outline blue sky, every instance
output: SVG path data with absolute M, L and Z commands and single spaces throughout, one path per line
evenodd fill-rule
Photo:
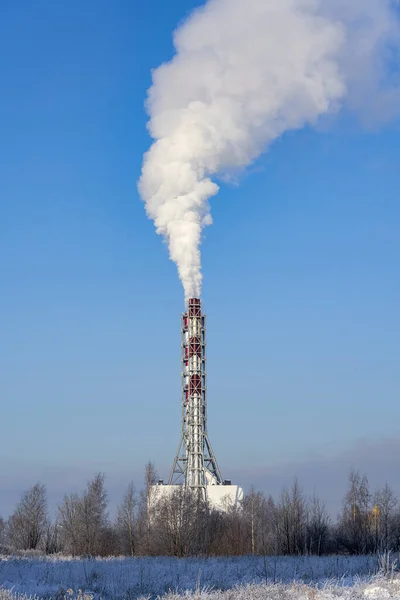
M 53 505 L 63 493 L 78 489 L 99 469 L 108 475 L 111 497 L 115 499 L 132 476 L 139 487 L 144 464 L 151 458 L 166 479 L 178 444 L 180 421 L 179 319 L 184 297 L 173 263 L 145 213 L 136 189 L 143 152 L 150 146 L 143 103 L 153 68 L 172 56 L 172 30 L 196 3 L 186 0 L 135 2 L 124 0 L 57 3 L 41 0 L 3 3 L 0 9 L 0 55 L 2 90 L 0 101 L 0 390 L 1 406 L 0 467 L 0 514 L 6 514 L 22 490 L 39 479 L 47 484 Z M 400 443 L 400 330 L 398 308 L 400 301 L 400 131 L 397 123 L 366 131 L 346 114 L 315 132 L 309 129 L 285 135 L 234 185 L 222 184 L 220 195 L 212 200 L 213 226 L 206 230 L 203 243 L 204 301 L 208 315 L 209 431 L 224 476 L 274 493 L 296 473 L 304 474 L 304 488 L 335 499 L 332 507 L 339 505 L 349 468 L 361 466 L 375 483 L 395 482 L 400 462 L 392 457 Z

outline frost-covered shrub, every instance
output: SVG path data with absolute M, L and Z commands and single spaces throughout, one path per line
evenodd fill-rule
M 380 600 L 389 599 L 398 600 L 400 592 L 400 580 L 390 582 L 378 579 L 367 584 L 357 584 L 349 588 L 334 584 L 327 585 L 322 588 L 296 583 L 289 585 L 251 585 L 238 587 L 228 591 L 197 591 L 182 595 L 170 592 L 164 596 L 163 600 L 207 600 Z
M 15 594 L 11 591 L 4 588 L 0 588 L 0 600 L 39 600 L 38 598 L 24 594 Z

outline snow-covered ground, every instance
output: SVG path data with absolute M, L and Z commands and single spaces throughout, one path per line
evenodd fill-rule
M 321 588 L 314 586 L 296 583 L 291 585 L 267 584 L 251 585 L 236 587 L 228 591 L 221 591 L 199 590 L 182 594 L 171 592 L 163 596 L 161 600 L 384 600 L 389 599 L 398 600 L 400 596 L 400 580 L 389 581 L 384 579 L 377 579 L 373 582 L 356 584 L 350 587 L 345 587 L 335 584 L 328 584 Z M 95 596 L 89 593 L 79 592 L 73 595 L 70 590 L 65 594 L 60 594 L 55 597 L 59 600 L 94 600 Z M 0 588 L 0 600 L 33 600 L 37 597 L 16 594 L 11 591 Z M 148 597 L 144 597 L 140 600 L 148 600 Z
M 324 600 L 359 598 L 367 600 L 390 598 L 400 598 L 400 581 L 392 577 L 385 579 L 377 575 L 379 565 L 376 557 L 335 557 L 249 557 L 200 559 L 146 558 L 75 559 L 66 557 L 50 558 L 26 558 L 6 557 L 0 558 L 0 586 L 4 587 L 0 595 L 0 600 L 7 600 L 7 590 L 11 590 L 13 594 L 60 600 L 88 600 L 92 598 L 106 600 L 134 600 L 141 597 L 154 597 L 168 594 L 168 600 L 176 600 L 181 593 L 192 592 L 196 600 L 249 600 L 307 599 Z

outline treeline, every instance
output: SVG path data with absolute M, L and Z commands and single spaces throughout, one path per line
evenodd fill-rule
M 337 521 L 332 521 L 322 500 L 315 496 L 308 498 L 304 495 L 297 479 L 275 499 L 251 488 L 240 506 L 227 506 L 224 512 L 214 510 L 192 493 L 179 487 L 170 497 L 155 500 L 154 495 L 158 478 L 154 466 L 150 462 L 146 467 L 144 488 L 138 493 L 131 482 L 112 520 L 108 513 L 108 502 L 104 475 L 98 474 L 90 481 L 82 493 L 65 496 L 53 520 L 49 518 L 45 485 L 37 483 L 23 494 L 12 515 L 6 520 L 0 518 L 0 553 L 23 551 L 70 554 L 77 556 L 102 556 L 119 555 L 136 556 L 167 555 L 180 557 L 198 555 L 287 555 L 343 553 L 350 554 L 365 554 L 389 550 L 400 550 L 400 507 L 397 499 L 388 484 L 372 493 L 366 476 L 354 471 L 350 473 L 348 489 L 343 500 L 343 506 Z

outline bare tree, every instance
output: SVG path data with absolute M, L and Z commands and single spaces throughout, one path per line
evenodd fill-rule
M 156 506 L 155 497 L 156 492 L 155 485 L 158 480 L 158 475 L 155 466 L 150 460 L 145 466 L 144 483 L 144 489 L 141 491 L 138 509 L 137 529 L 139 541 L 137 548 L 138 552 L 143 555 L 151 555 L 153 551 L 152 523 L 154 523 Z
M 102 554 L 102 541 L 103 535 L 108 526 L 107 501 L 107 493 L 105 487 L 105 476 L 99 473 L 87 484 L 87 488 L 83 496 L 81 503 L 81 515 L 84 545 L 84 554 L 90 555 L 97 554 Z
M 331 521 L 326 509 L 325 503 L 322 501 L 314 494 L 308 506 L 307 533 L 307 549 L 310 554 L 316 554 L 319 556 L 326 552 L 331 522 Z
M 226 501 L 223 512 L 221 516 L 223 528 L 223 535 L 219 545 L 218 554 L 236 556 L 249 553 L 248 523 L 241 505 L 234 504 L 230 501 Z
M 65 496 L 63 502 L 58 508 L 59 521 L 58 525 L 60 532 L 61 545 L 64 552 L 72 554 L 74 556 L 78 555 L 82 552 L 81 533 L 81 500 L 78 494 L 72 494 L 69 496 Z
M 272 497 L 266 498 L 262 492 L 257 491 L 252 487 L 249 492 L 245 497 L 243 503 L 243 517 L 247 523 L 247 532 L 249 549 L 252 554 L 274 554 L 276 544 L 275 535 L 275 505 Z
M 105 478 L 103 474 L 97 474 L 87 485 L 86 489 L 82 496 L 75 494 L 65 498 L 58 510 L 59 516 L 59 525 L 63 548 L 75 555 L 92 555 L 105 553 L 104 545 L 110 546 L 110 534 L 107 510 L 107 493 L 105 487 Z
M 153 507 L 152 498 L 154 491 L 153 487 L 157 482 L 158 478 L 158 474 L 156 469 L 153 463 L 150 460 L 145 467 L 145 492 L 146 498 L 147 516 L 147 520 L 148 528 L 150 531 L 151 519 L 151 512 Z
M 292 536 L 291 532 L 292 528 L 291 519 L 291 509 L 290 494 L 286 488 L 281 492 L 277 506 L 276 530 L 277 534 L 278 553 L 283 555 L 292 553 Z
M 235 507 L 228 507 L 225 517 L 218 510 L 211 510 L 208 503 L 197 490 L 188 489 L 182 486 L 176 486 L 173 491 L 169 490 L 167 494 L 157 493 L 163 488 L 156 486 L 152 497 L 151 524 L 151 554 L 182 557 L 194 555 L 202 555 L 227 553 L 232 554 L 238 553 L 238 545 L 244 543 L 244 536 L 237 534 L 237 530 L 244 527 L 239 511 L 235 514 Z M 231 541 L 234 545 L 233 549 Z
M 262 554 L 276 555 L 278 546 L 277 541 L 277 509 L 274 501 L 271 495 L 266 498 L 264 513 L 264 519 L 265 525 L 263 533 L 262 546 Z
M 5 546 L 6 538 L 6 524 L 5 520 L 1 517 L 0 518 L 0 548 Z
M 117 527 L 121 544 L 122 551 L 132 556 L 135 554 L 136 520 L 136 515 L 137 501 L 136 494 L 133 482 L 132 481 L 129 485 L 122 502 L 117 510 Z
M 396 527 L 395 519 L 398 502 L 392 490 L 386 482 L 384 487 L 377 490 L 374 496 L 372 515 L 373 524 L 372 522 L 375 545 L 375 550 L 382 551 L 392 549 L 396 546 L 396 537 L 395 533 Z
M 261 531 L 261 527 L 259 523 L 261 510 L 261 505 L 263 500 L 263 496 L 260 492 L 256 492 L 253 486 L 252 486 L 249 493 L 244 500 L 243 506 L 244 512 L 244 516 L 247 517 L 250 542 L 250 550 L 253 555 L 256 554 L 256 535 Z
M 224 542 L 225 534 L 225 525 L 222 512 L 218 510 L 214 510 L 209 508 L 207 518 L 205 531 L 203 555 L 219 555 Z
M 45 534 L 48 522 L 47 509 L 46 489 L 44 485 L 40 483 L 36 483 L 28 491 L 24 492 L 14 512 L 10 517 L 8 523 L 8 530 L 10 542 L 14 548 L 27 550 L 38 548 Z
M 48 554 L 54 554 L 60 551 L 61 547 L 59 537 L 59 526 L 57 522 L 53 523 L 49 521 L 47 524 L 43 539 L 42 545 L 45 553 Z
M 368 480 L 366 475 L 361 476 L 359 472 L 352 470 L 349 475 L 349 488 L 344 498 L 343 504 L 343 508 L 338 527 L 339 540 L 341 544 L 349 552 L 353 554 L 364 554 L 373 550 L 372 520 L 371 493 L 370 495 Z
M 158 498 L 152 524 L 154 534 L 153 543 L 158 554 L 165 554 L 180 557 L 188 556 L 193 548 L 195 533 L 195 521 L 197 508 L 196 503 L 196 496 L 190 489 L 186 489 L 182 486 L 177 487 L 170 496 Z
M 281 494 L 280 499 L 277 505 L 277 532 L 278 552 L 285 554 L 300 554 L 305 551 L 306 537 L 306 503 L 297 479 L 296 477 L 290 491 L 284 490 Z
M 366 475 L 353 470 L 349 476 L 349 486 L 343 501 L 343 508 L 335 525 L 332 524 L 325 505 L 316 495 L 306 500 L 296 478 L 290 489 L 283 489 L 277 502 L 252 488 L 239 506 L 229 502 L 228 496 L 222 510 L 213 509 L 199 494 L 178 485 L 174 491 L 158 484 L 158 475 L 153 463 L 149 462 L 145 469 L 143 490 L 137 495 L 131 482 L 118 508 L 115 522 L 110 523 L 107 511 L 107 495 L 104 475 L 98 474 L 88 482 L 83 493 L 66 496 L 58 509 L 57 521 L 53 523 L 48 519 L 45 487 L 38 483 L 23 494 L 14 512 L 6 523 L 0 517 L 0 546 L 7 552 L 17 549 L 39 549 L 49 554 L 61 551 L 77 555 L 112 555 L 118 553 L 129 555 L 168 555 L 180 557 L 198 555 L 239 555 L 251 553 L 255 555 L 299 554 L 306 553 L 319 555 L 336 552 L 357 554 L 400 549 L 400 505 L 388 483 L 372 496 Z

